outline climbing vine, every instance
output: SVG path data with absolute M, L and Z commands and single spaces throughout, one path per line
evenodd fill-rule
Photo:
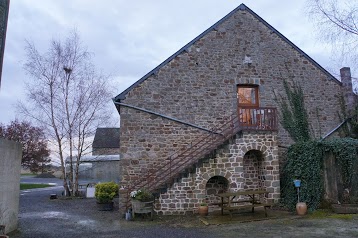
M 286 80 L 283 81 L 285 90 L 287 97 L 286 101 L 281 95 L 279 99 L 276 98 L 279 104 L 281 110 L 282 118 L 280 122 L 295 142 L 302 141 L 306 141 L 310 140 L 308 117 L 307 111 L 305 107 L 304 100 L 304 95 L 302 89 L 299 84 L 293 81 L 293 86 L 294 87 L 290 88 Z
M 289 147 L 287 155 L 287 161 L 284 166 L 281 181 L 281 192 L 282 202 L 289 208 L 293 210 L 297 202 L 297 192 L 294 186 L 293 182 L 296 178 L 301 180 L 300 197 L 300 201 L 305 201 L 310 209 L 316 209 L 320 201 L 323 190 L 322 173 L 322 152 L 319 147 L 319 143 L 316 141 L 308 141 L 306 142 L 299 142 Z
M 319 205 L 322 199 L 324 187 L 323 174 L 323 166 L 325 157 L 330 153 L 334 155 L 342 177 L 344 188 L 351 189 L 354 175 L 358 178 L 354 170 L 353 164 L 358 160 L 358 140 L 351 138 L 340 138 L 324 141 L 312 140 L 310 135 L 307 111 L 304 102 L 304 95 L 302 89 L 295 81 L 291 89 L 288 84 L 284 79 L 284 86 L 287 97 L 286 101 L 282 96 L 277 100 L 279 104 L 282 117 L 281 124 L 287 131 L 291 137 L 296 143 L 289 147 L 287 154 L 287 160 L 283 167 L 281 181 L 281 195 L 282 201 L 289 209 L 294 209 L 297 202 L 297 192 L 293 182 L 296 178 L 301 180 L 300 195 L 300 201 L 306 202 L 310 210 L 315 210 Z M 357 105 L 355 117 L 352 119 L 351 126 L 353 134 L 357 128 L 355 123 L 358 116 L 358 107 Z M 342 116 L 346 118 L 345 111 L 342 111 Z M 344 100 L 340 103 L 344 106 Z
M 300 201 L 304 201 L 307 203 L 310 210 L 316 210 L 320 203 L 323 195 L 323 163 L 327 153 L 333 153 L 336 158 L 343 180 L 343 184 L 345 188 L 351 188 L 354 181 L 353 176 L 355 173 L 353 165 L 358 159 L 358 140 L 351 138 L 337 138 L 327 141 L 318 141 L 316 140 L 303 142 L 299 142 L 289 147 L 287 155 L 288 159 L 283 169 L 283 175 L 281 181 L 281 186 L 282 202 L 289 208 L 293 210 L 297 202 L 297 192 L 293 184 L 293 179 L 301 179 L 300 197 Z

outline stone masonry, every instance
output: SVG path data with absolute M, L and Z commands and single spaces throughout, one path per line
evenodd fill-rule
M 256 85 L 259 89 L 259 106 L 279 108 L 276 98 L 281 96 L 285 99 L 283 79 L 291 85 L 295 82 L 301 86 L 305 96 L 305 105 L 307 109 L 311 131 L 314 137 L 320 138 L 329 132 L 341 122 L 337 114 L 341 109 L 339 100 L 345 90 L 341 83 L 272 27 L 244 5 L 240 6 L 202 34 L 118 96 L 114 100 L 120 113 L 120 152 L 121 186 L 125 186 L 145 177 L 148 172 L 154 171 L 162 164 L 167 162 L 171 155 L 196 142 L 197 138 L 209 132 L 160 117 L 164 115 L 208 129 L 222 125 L 230 116 L 238 113 L 237 94 L 237 87 L 241 85 Z M 278 130 L 262 135 L 255 131 L 244 133 L 244 137 L 229 144 L 230 152 L 223 155 L 216 153 L 215 157 L 196 169 L 196 173 L 172 185 L 166 193 L 161 195 L 156 210 L 165 214 L 193 212 L 200 202 L 207 199 L 206 184 L 211 177 L 223 188 L 222 183 L 228 180 L 228 190 L 251 189 L 262 185 L 271 192 L 269 199 L 275 201 L 279 200 L 279 163 L 283 158 L 281 148 L 294 143 L 280 124 Z M 138 110 L 130 106 L 152 111 L 157 115 Z
M 211 204 L 219 201 L 214 194 L 208 194 L 208 189 L 207 184 L 210 179 L 216 176 L 224 178 L 228 181 L 229 191 L 245 190 L 249 184 L 250 189 L 265 189 L 269 191 L 268 197 L 262 198 L 267 202 L 277 202 L 280 196 L 279 175 L 279 169 L 277 143 L 277 136 L 273 133 L 268 133 L 264 132 L 258 133 L 249 133 L 245 132 L 242 136 L 231 141 L 222 152 L 217 154 L 214 158 L 208 159 L 203 163 L 202 167 L 196 168 L 195 172 L 177 182 L 165 193 L 161 195 L 156 205 L 156 212 L 166 215 L 179 214 L 195 213 L 200 203 L 205 202 Z M 259 151 L 262 155 L 262 169 L 263 177 L 261 178 L 262 182 L 254 184 L 246 178 L 247 172 L 257 170 L 258 166 L 252 163 L 244 164 L 244 156 L 251 151 Z M 212 206 L 212 208 L 217 208 L 217 206 Z

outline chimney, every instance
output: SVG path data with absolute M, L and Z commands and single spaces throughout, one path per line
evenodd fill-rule
M 340 69 L 340 73 L 342 85 L 342 91 L 345 102 L 345 104 L 347 112 L 347 116 L 351 116 L 353 111 L 354 111 L 355 103 L 357 99 L 357 96 L 353 91 L 352 83 L 351 72 L 349 67 L 344 67 Z

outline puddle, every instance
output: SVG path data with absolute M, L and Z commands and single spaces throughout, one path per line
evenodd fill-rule
M 48 219 L 53 218 L 66 219 L 70 219 L 70 216 L 63 212 L 51 211 L 49 212 L 38 212 L 24 213 L 20 215 L 23 217 L 25 217 L 30 218 L 28 217 L 37 218 L 41 218 Z
M 93 220 L 89 219 L 85 219 L 87 220 L 83 220 L 77 221 L 77 224 L 87 226 L 91 225 L 89 226 L 91 226 L 95 225 L 97 222 Z

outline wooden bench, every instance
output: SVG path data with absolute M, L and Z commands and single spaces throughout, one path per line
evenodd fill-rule
M 257 207 L 264 207 L 265 213 L 265 217 L 267 217 L 267 212 L 266 208 L 271 208 L 272 204 L 266 203 L 257 203 L 253 204 L 244 205 L 234 206 L 224 206 L 223 209 L 229 212 L 231 219 L 232 217 L 232 211 L 238 210 L 241 209 L 251 208 L 252 210 L 252 212 L 254 212 L 254 208 Z
M 236 203 L 246 203 L 244 202 L 249 203 L 253 202 L 250 200 L 235 200 L 237 201 L 232 201 L 230 202 L 231 204 Z M 218 203 L 212 203 L 209 205 L 217 205 L 221 207 L 223 203 L 224 205 L 227 204 L 229 203 L 227 202 L 222 202 L 224 203 L 220 202 L 216 202 Z

